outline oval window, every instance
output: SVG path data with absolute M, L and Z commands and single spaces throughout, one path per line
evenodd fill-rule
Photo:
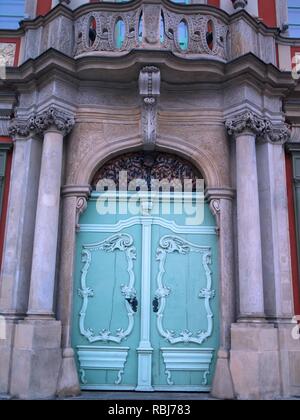
M 119 17 L 115 25 L 115 44 L 116 48 L 121 49 L 124 43 L 125 39 L 125 24 L 121 17 L 120 19 Z
M 210 20 L 209 19 L 207 26 L 207 30 L 206 37 L 208 48 L 211 50 L 213 50 L 214 46 L 214 25 L 212 21 Z
M 142 43 L 143 37 L 143 13 L 141 13 L 139 21 L 138 32 L 139 43 Z
M 163 12 L 161 13 L 160 22 L 160 42 L 162 43 L 164 42 L 165 34 L 165 22 Z
M 95 17 L 92 16 L 89 20 L 89 45 L 91 48 L 94 44 L 96 40 L 97 34 L 97 23 Z
M 188 41 L 189 43 L 188 36 L 188 28 L 187 23 L 183 20 L 182 20 L 179 25 L 178 28 L 178 39 L 179 45 L 181 50 L 186 51 L 188 48 Z

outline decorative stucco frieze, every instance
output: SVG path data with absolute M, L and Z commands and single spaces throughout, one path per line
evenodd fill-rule
M 142 107 L 142 134 L 144 145 L 146 149 L 150 149 L 154 148 L 156 142 L 157 132 L 157 99 L 160 95 L 160 85 L 161 81 L 160 70 L 156 67 L 152 66 L 148 66 L 141 69 L 139 80 L 139 84 L 140 94 L 143 100 Z
M 273 124 L 269 119 L 260 117 L 251 111 L 247 111 L 236 116 L 235 118 L 229 119 L 225 122 L 225 126 L 230 136 L 235 136 L 247 132 L 251 132 L 257 136 L 258 141 L 268 141 L 272 143 L 284 143 L 288 141 L 291 135 L 290 130 L 286 124 Z
M 0 66 L 4 65 L 9 66 L 13 66 L 14 64 L 15 57 L 16 51 L 16 43 L 8 43 L 0 42 Z
M 67 135 L 71 131 L 73 127 L 75 122 L 74 117 L 54 107 L 50 107 L 48 110 L 42 113 L 33 115 L 33 116 L 26 120 L 18 119 L 14 119 L 11 123 L 9 129 L 9 133 L 11 137 L 27 137 L 31 134 L 39 135 L 53 128 Z

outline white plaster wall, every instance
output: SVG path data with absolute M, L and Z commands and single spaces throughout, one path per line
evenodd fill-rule
M 285 71 L 290 71 L 292 70 L 291 55 L 291 49 L 289 45 L 285 45 L 279 44 L 278 47 L 279 62 L 280 70 Z

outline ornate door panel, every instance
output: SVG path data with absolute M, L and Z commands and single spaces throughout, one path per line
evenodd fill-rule
M 76 353 L 82 389 L 129 389 L 136 390 L 205 391 L 210 388 L 218 343 L 218 326 L 217 245 L 215 223 L 206 203 L 204 224 L 193 226 L 186 225 L 186 218 L 173 210 L 166 216 L 161 210 L 161 205 L 141 200 L 136 215 L 120 212 L 115 215 L 98 215 L 97 210 L 97 200 L 100 194 L 93 194 L 87 210 L 81 218 L 77 241 L 77 260 L 74 299 L 73 342 Z
M 99 216 L 96 209 L 97 205 L 97 196 L 89 201 L 87 212 L 81 217 L 81 227 L 77 239 L 77 257 L 74 296 L 73 341 L 77 354 L 78 367 L 81 383 L 83 389 L 135 389 L 137 382 L 137 374 L 136 351 L 139 341 L 140 319 L 139 315 L 141 290 L 140 291 L 141 258 L 137 258 L 137 253 L 141 246 L 141 226 L 136 224 L 127 228 L 118 228 L 116 216 Z
M 153 387 L 158 390 L 191 391 L 208 391 L 211 385 L 219 336 L 218 325 L 217 269 L 216 238 L 213 219 L 206 205 L 205 223 L 197 228 L 184 227 L 180 215 L 172 217 L 182 229 L 167 228 L 159 226 L 153 226 L 153 245 L 152 268 L 153 275 L 152 290 L 151 342 L 154 349 L 153 360 Z

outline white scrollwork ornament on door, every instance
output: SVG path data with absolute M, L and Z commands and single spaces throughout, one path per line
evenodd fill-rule
M 81 335 L 85 337 L 90 343 L 94 343 L 98 341 L 119 343 L 124 340 L 132 333 L 134 326 L 134 316 L 137 310 L 138 303 L 135 288 L 134 261 L 136 258 L 136 249 L 133 245 L 134 241 L 132 236 L 128 234 L 116 234 L 101 242 L 83 245 L 82 254 L 82 261 L 84 265 L 81 271 L 81 288 L 77 291 L 82 300 L 82 306 L 79 315 L 79 327 Z M 94 298 L 94 290 L 87 285 L 87 277 L 92 260 L 92 252 L 101 250 L 109 253 L 119 251 L 124 252 L 127 260 L 127 270 L 129 277 L 128 285 L 121 285 L 121 294 L 124 296 L 128 319 L 128 325 L 126 330 L 119 328 L 114 334 L 108 329 L 104 329 L 96 334 L 93 329 L 87 328 L 85 324 L 86 320 L 86 315 L 90 298 Z
M 212 259 L 211 248 L 197 245 L 187 241 L 177 236 L 168 235 L 161 238 L 157 249 L 156 258 L 159 263 L 159 270 L 157 278 L 157 289 L 153 303 L 154 311 L 157 315 L 157 327 L 159 334 L 172 344 L 185 343 L 190 343 L 201 344 L 211 336 L 213 332 L 213 313 L 210 306 L 210 300 L 214 298 L 215 292 L 212 288 L 212 273 L 211 269 Z M 199 299 L 204 299 L 206 313 L 208 325 L 206 331 L 199 331 L 195 333 L 186 329 L 179 332 L 169 330 L 164 327 L 164 314 L 167 302 L 167 298 L 171 295 L 171 288 L 166 286 L 163 281 L 166 271 L 165 265 L 168 254 L 171 254 L 176 252 L 185 256 L 191 252 L 201 253 L 202 258 L 202 263 L 205 273 L 207 283 L 205 288 L 201 289 L 198 294 Z

